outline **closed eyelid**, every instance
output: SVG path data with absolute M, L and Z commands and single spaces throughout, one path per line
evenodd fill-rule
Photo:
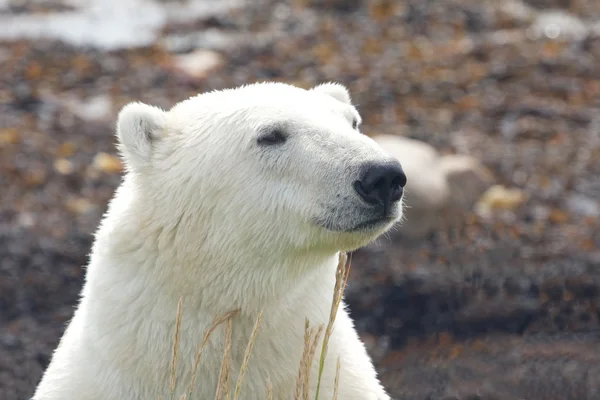
M 266 133 L 277 130 L 285 132 L 289 131 L 288 130 L 288 124 L 286 123 L 276 122 L 274 123 L 270 123 L 259 127 L 257 131 L 260 133 L 266 134 Z
M 355 120 L 359 126 L 362 122 L 362 119 L 357 111 L 351 108 L 347 108 L 344 113 L 347 120 L 352 124 Z

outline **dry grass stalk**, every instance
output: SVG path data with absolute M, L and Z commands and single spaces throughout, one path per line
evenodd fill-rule
M 297 400 L 308 399 L 310 384 L 310 374 L 312 363 L 318 342 L 323 332 L 323 325 L 319 326 L 316 332 L 314 328 L 311 328 L 308 319 L 305 323 L 304 346 L 303 353 L 300 361 L 300 365 L 294 395 L 294 399 Z
M 171 363 L 171 374 L 170 381 L 171 399 L 173 399 L 175 389 L 176 381 L 176 371 L 178 358 L 178 354 L 180 338 L 181 325 L 182 315 L 182 298 L 180 298 L 178 303 L 176 323 L 174 344 L 173 347 L 173 353 Z
M 216 328 L 224 322 L 229 320 L 238 313 L 239 313 L 239 309 L 229 312 L 219 317 L 215 318 L 210 328 L 204 333 L 202 341 L 197 350 L 196 353 L 189 390 L 189 397 L 191 398 L 195 385 L 197 377 L 197 369 L 201 360 L 202 355 L 203 351 L 207 344 L 210 337 Z
M 313 336 L 309 351 L 305 360 L 304 361 L 304 371 L 303 394 L 303 400 L 308 400 L 310 393 L 310 380 L 311 370 L 318 342 L 323 332 L 324 326 L 320 325 L 317 330 L 317 331 Z
M 319 370 L 315 400 L 319 399 L 320 386 L 322 378 L 322 374 L 324 369 L 324 365 L 327 352 L 329 339 L 332 333 L 335 320 L 339 306 L 342 300 L 344 291 L 346 287 L 350 270 L 351 261 L 345 253 L 340 253 L 338 265 L 336 272 L 336 279 L 331 310 L 329 319 L 322 345 L 319 364 Z
M 338 356 L 337 361 L 336 367 L 336 371 L 334 383 L 334 389 L 333 400 L 338 400 L 339 394 L 339 385 L 340 373 L 341 365 L 340 356 Z
M 255 340 L 260 326 L 262 322 L 262 315 L 263 313 L 261 309 L 258 315 L 255 322 L 248 344 L 245 351 L 243 360 L 237 380 L 236 386 L 233 399 L 236 400 L 238 399 L 241 392 L 242 385 L 243 381 L 248 365 L 248 364 Z
M 266 396 L 267 400 L 273 400 L 273 390 L 272 385 L 269 378 L 267 378 L 266 387 Z
M 232 320 L 228 319 L 226 322 L 226 329 L 225 346 L 217 388 L 216 396 L 216 400 L 222 400 L 225 395 L 225 399 L 229 400 L 230 397 L 229 388 L 230 368 L 231 356 L 232 326 Z
M 300 362 L 299 370 L 294 394 L 294 400 L 298 400 L 301 399 L 303 385 L 304 379 L 304 362 L 308 356 L 310 349 L 311 340 L 313 332 L 310 326 L 309 320 L 307 318 L 305 321 L 304 347 Z
M 202 341 L 197 350 L 188 394 L 191 400 L 197 377 L 197 371 L 203 352 L 211 335 L 218 326 L 226 322 L 226 333 L 224 353 L 217 387 L 216 400 L 230 399 L 230 379 L 232 336 L 232 317 L 239 313 L 239 309 L 229 312 L 215 319 L 209 329 L 205 332 Z M 333 330 L 335 320 L 348 280 L 351 261 L 345 253 L 340 253 L 339 263 L 336 272 L 336 279 L 332 304 L 328 323 L 322 343 L 319 365 L 318 379 L 315 400 L 318 400 L 323 370 L 328 347 L 328 342 Z M 304 346 L 293 400 L 308 400 L 309 396 L 310 372 L 319 339 L 323 333 L 323 324 L 316 329 L 310 327 L 307 319 L 305 325 Z M 244 356 L 236 384 L 233 400 L 238 400 L 250 357 L 262 319 L 262 310 L 257 317 Z M 182 298 L 178 304 L 175 337 L 171 369 L 171 399 L 173 399 L 175 387 L 182 314 Z M 334 386 L 334 400 L 338 400 L 341 363 L 338 356 Z M 269 378 L 267 378 L 266 387 L 266 394 L 267 400 L 273 400 L 273 388 Z M 179 400 L 186 400 L 187 395 L 183 394 Z

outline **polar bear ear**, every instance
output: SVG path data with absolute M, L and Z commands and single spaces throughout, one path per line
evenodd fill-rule
M 344 86 L 338 83 L 329 82 L 316 86 L 312 90 L 320 92 L 328 95 L 344 103 L 351 104 L 351 98 L 348 89 Z
M 135 169 L 144 167 L 149 161 L 155 144 L 165 135 L 166 129 L 166 121 L 165 112 L 159 108 L 137 102 L 126 105 L 119 114 L 117 124 L 117 135 L 119 143 L 119 149 L 126 164 Z

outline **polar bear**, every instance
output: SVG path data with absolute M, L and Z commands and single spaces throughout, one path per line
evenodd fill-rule
M 357 129 L 361 120 L 344 85 L 326 83 L 307 90 L 281 83 L 258 83 L 237 88 L 206 93 L 183 101 L 167 111 L 140 103 L 127 104 L 118 115 L 117 130 L 118 145 L 127 171 L 96 233 L 79 305 L 35 393 L 33 400 L 136 400 L 179 399 L 188 393 L 197 346 L 215 317 L 235 309 L 240 311 L 232 318 L 231 357 L 232 387 L 258 313 L 262 310 L 263 320 L 250 358 L 240 399 L 265 399 L 268 381 L 275 399 L 292 399 L 303 348 L 305 319 L 315 326 L 328 323 L 339 251 L 351 251 L 375 239 L 401 218 L 403 188 L 407 181 L 400 164 Z M 332 399 L 337 362 L 340 358 L 339 398 L 346 400 L 378 400 L 389 399 L 343 305 L 339 310 L 330 341 L 320 391 L 322 399 Z M 198 368 L 196 384 L 190 399 L 214 399 L 224 350 L 225 328 L 221 325 L 212 335 Z M 178 304 L 181 297 L 182 305 L 178 361 L 175 383 L 171 386 L 171 365 Z M 313 399 L 316 378 L 310 380 Z

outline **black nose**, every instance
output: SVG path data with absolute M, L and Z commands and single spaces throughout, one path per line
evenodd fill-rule
M 360 179 L 353 184 L 356 191 L 367 203 L 375 205 L 379 204 L 383 205 L 387 209 L 389 205 L 401 199 L 403 192 L 403 187 L 406 185 L 407 179 L 399 162 L 394 161 L 383 164 L 370 164 L 365 166 Z

